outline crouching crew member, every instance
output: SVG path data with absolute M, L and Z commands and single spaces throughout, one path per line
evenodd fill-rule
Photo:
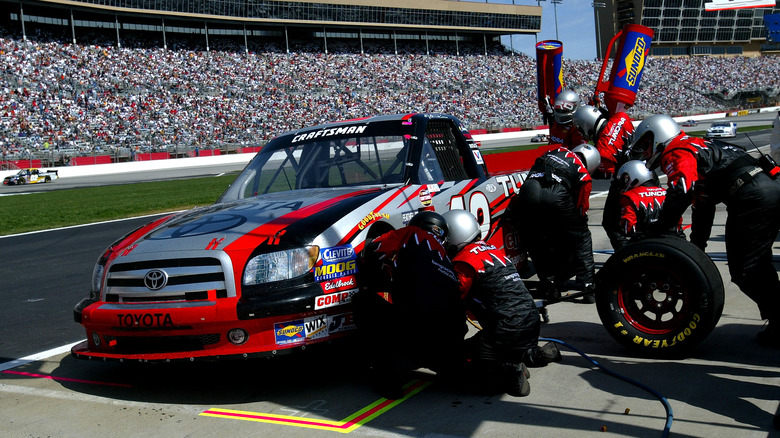
M 474 315 L 483 329 L 468 341 L 467 357 L 471 358 L 471 374 L 505 390 L 509 395 L 524 396 L 531 392 L 525 365 L 535 367 L 544 366 L 553 361 L 561 361 L 561 354 L 553 342 L 539 348 L 538 343 L 541 322 L 540 315 L 533 300 L 516 269 L 505 253 L 494 246 L 480 240 L 481 233 L 478 222 L 470 212 L 463 210 L 452 210 L 443 214 L 449 230 L 449 236 L 445 246 L 452 260 L 460 285 L 460 292 L 468 311 Z

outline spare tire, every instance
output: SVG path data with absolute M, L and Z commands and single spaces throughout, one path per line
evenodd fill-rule
M 724 304 L 724 287 L 720 273 L 710 258 L 700 249 L 686 240 L 675 237 L 647 239 L 629 244 L 611 256 L 597 274 L 596 306 L 602 323 L 612 337 L 635 354 L 654 357 L 686 356 L 711 333 L 721 316 Z

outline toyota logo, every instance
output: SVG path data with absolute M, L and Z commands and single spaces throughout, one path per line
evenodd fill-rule
M 161 270 L 155 269 L 147 272 L 144 278 L 144 285 L 149 289 L 154 291 L 159 290 L 166 286 L 168 279 L 167 273 Z

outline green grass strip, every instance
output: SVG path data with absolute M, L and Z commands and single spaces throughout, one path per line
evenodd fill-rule
M 151 182 L 88 188 L 57 190 L 38 193 L 4 196 L 0 197 L 0 235 L 7 235 L 53 228 L 181 210 L 213 204 L 235 178 L 236 174 L 222 175 L 224 176 Z

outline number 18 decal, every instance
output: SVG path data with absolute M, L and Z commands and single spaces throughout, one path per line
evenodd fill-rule
M 487 197 L 484 193 L 476 191 L 470 195 L 468 209 L 477 220 L 480 223 L 481 239 L 486 237 L 490 230 L 490 223 L 491 219 L 489 202 Z M 451 198 L 450 203 L 450 210 L 461 209 L 466 210 L 465 200 L 463 195 L 456 195 Z

